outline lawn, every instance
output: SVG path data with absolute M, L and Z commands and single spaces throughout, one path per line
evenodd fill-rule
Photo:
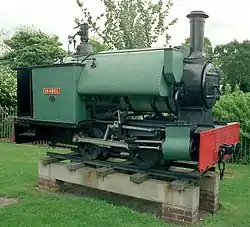
M 0 227 L 19 227 L 23 226 L 27 227 L 32 226 L 36 227 L 43 226 L 65 226 L 69 227 L 78 226 L 97 226 L 103 227 L 128 226 L 132 227 L 139 226 L 151 227 L 164 226 L 169 227 L 170 225 L 149 215 L 143 215 L 135 211 L 125 207 L 112 205 L 102 200 L 92 198 L 80 197 L 65 195 L 58 195 L 51 193 L 43 192 L 36 190 L 37 178 L 37 161 L 49 149 L 35 147 L 28 145 L 16 145 L 5 143 L 0 143 L 0 196 L 6 196 L 18 198 L 18 203 L 0 208 Z M 250 217 L 249 213 L 250 203 L 250 166 L 231 165 L 227 165 L 227 173 L 224 180 L 220 182 L 221 192 L 220 196 L 222 204 L 222 208 L 218 214 L 214 216 L 207 217 L 200 225 L 206 227 L 211 226 L 215 227 L 242 226 L 250 226 Z

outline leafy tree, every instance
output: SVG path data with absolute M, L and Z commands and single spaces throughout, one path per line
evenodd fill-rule
M 167 45 L 171 37 L 167 32 L 170 26 L 174 25 L 178 21 L 175 19 L 166 24 L 165 21 L 169 14 L 170 9 L 173 5 L 172 0 L 166 0 L 165 6 L 162 0 L 158 0 L 156 4 L 149 0 L 99 0 L 104 3 L 106 10 L 106 18 L 103 31 L 98 24 L 104 16 L 104 12 L 94 20 L 87 8 L 84 8 L 84 4 L 80 0 L 76 0 L 78 5 L 84 13 L 84 17 L 87 21 L 92 31 L 94 32 L 102 38 L 104 43 L 110 48 L 121 49 L 142 48 L 151 47 L 152 44 L 156 42 L 160 36 L 165 35 Z M 78 24 L 84 20 L 76 18 L 76 23 Z
M 94 54 L 96 54 L 103 51 L 108 51 L 109 49 L 109 47 L 101 42 L 97 41 L 99 40 L 93 39 L 89 39 L 89 44 L 91 44 L 93 48 L 94 52 Z M 69 50 L 68 51 L 67 55 L 69 56 L 74 54 L 75 52 L 76 51 Z M 76 50 L 77 44 L 77 42 L 74 47 Z
M 16 78 L 14 73 L 10 68 L 5 65 L 0 64 L 0 106 L 9 107 L 14 105 L 16 101 Z
M 243 92 L 249 92 L 250 90 L 250 76 L 249 78 L 250 72 L 250 40 L 244 40 L 243 42 L 239 42 L 236 40 L 226 44 L 216 46 L 214 52 L 217 58 L 218 64 L 220 68 L 220 69 L 223 73 L 223 82 L 224 84 L 228 83 L 234 88 L 237 84 Z
M 53 35 L 49 35 L 37 29 L 29 27 L 20 27 L 14 34 L 14 35 L 9 38 L 3 40 L 4 45 L 7 47 L 7 52 L 6 50 L 1 58 L 2 62 L 3 61 L 9 65 L 13 69 L 17 67 L 36 65 L 48 64 L 52 63 L 59 58 L 66 55 L 66 51 L 62 49 L 61 44 L 58 37 Z
M 204 52 L 206 57 L 211 58 L 213 57 L 213 49 L 211 41 L 208 39 L 210 38 L 204 37 Z M 184 43 L 182 43 L 182 46 L 190 48 L 190 37 L 189 37 L 185 39 Z
M 89 43 L 93 46 L 94 52 L 94 53 L 98 53 L 100 52 L 109 50 L 108 46 L 94 39 L 90 39 Z
M 7 37 L 8 36 L 7 32 L 3 29 L 1 29 L 0 32 L 0 56 L 9 48 L 5 45 L 4 41 Z

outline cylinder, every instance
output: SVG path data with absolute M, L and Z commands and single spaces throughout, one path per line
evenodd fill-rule
M 205 19 L 209 17 L 205 12 L 201 11 L 192 11 L 191 13 L 187 15 L 187 19 L 188 17 L 190 20 L 190 56 L 188 57 L 195 57 L 193 58 L 202 57 L 204 54 L 204 29 Z

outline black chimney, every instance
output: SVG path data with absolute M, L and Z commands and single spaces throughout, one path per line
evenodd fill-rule
M 191 13 L 187 15 L 187 19 L 188 17 L 190 20 L 190 53 L 189 57 L 192 58 L 196 58 L 203 57 L 204 55 L 204 51 L 203 53 L 204 47 L 204 29 L 205 19 L 209 17 L 205 12 L 201 11 L 192 11 Z

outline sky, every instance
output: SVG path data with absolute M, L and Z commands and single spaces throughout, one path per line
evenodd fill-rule
M 171 36 L 170 45 L 180 45 L 189 35 L 189 20 L 185 16 L 193 10 L 204 10 L 209 16 L 205 25 L 205 36 L 209 38 L 213 45 L 222 44 L 232 41 L 234 39 L 241 41 L 245 39 L 250 39 L 250 24 L 248 20 L 248 15 L 250 7 L 250 0 L 239 0 L 235 1 L 223 0 L 173 0 L 174 4 L 170 11 L 169 20 L 177 17 L 178 21 L 169 31 Z M 74 35 L 74 21 L 75 17 L 81 16 L 82 13 L 76 3 L 76 0 L 12 0 L 10 1 L 4 1 L 0 8 L 0 28 L 9 31 L 20 25 L 32 25 L 43 30 L 45 32 L 58 35 L 66 50 L 68 47 L 68 35 Z M 100 13 L 104 12 L 104 8 L 100 0 L 84 0 L 85 6 L 92 12 L 94 16 L 98 16 Z M 154 46 L 162 46 L 164 43 L 164 39 L 160 39 Z

